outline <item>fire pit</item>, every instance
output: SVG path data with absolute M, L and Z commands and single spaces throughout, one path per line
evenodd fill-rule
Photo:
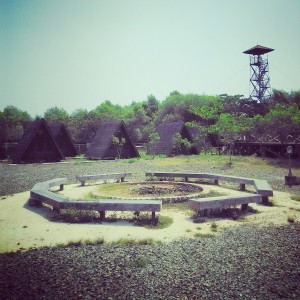
M 132 200 L 141 199 L 162 200 L 163 203 L 170 203 L 183 202 L 193 198 L 199 197 L 203 189 L 200 185 L 191 183 L 175 182 L 170 182 L 153 181 L 149 182 L 140 182 L 134 183 L 130 182 L 114 184 L 101 184 L 93 194 L 96 197 L 103 197 L 111 199 L 134 199 Z

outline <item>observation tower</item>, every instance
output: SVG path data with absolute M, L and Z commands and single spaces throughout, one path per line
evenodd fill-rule
M 271 96 L 270 79 L 269 75 L 268 56 L 269 55 L 265 55 L 275 49 L 264 47 L 265 46 L 256 45 L 256 46 L 247 50 L 242 53 L 249 54 L 250 60 L 251 75 L 250 80 L 253 88 L 250 94 L 250 98 L 260 103 L 266 103 Z

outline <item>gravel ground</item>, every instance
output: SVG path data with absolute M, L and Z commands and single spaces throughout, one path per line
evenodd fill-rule
M 168 244 L 123 246 L 119 245 L 103 245 L 57 248 L 45 248 L 23 252 L 0 254 L 0 299 L 81 299 L 177 299 L 300 299 L 300 242 L 300 224 L 290 224 L 282 227 L 269 226 L 261 228 L 248 225 L 226 230 L 216 237 L 174 241 Z M 131 162 L 127 161 L 100 161 L 89 163 L 71 161 L 67 163 L 26 165 L 10 165 L 6 163 L 0 163 L 1 195 L 5 195 L 30 190 L 35 183 L 57 177 L 67 177 L 70 182 L 74 182 L 77 174 L 91 174 L 111 172 L 134 172 L 133 180 L 143 180 L 145 170 L 204 172 L 219 173 L 267 179 L 274 189 L 300 194 L 299 187 L 287 188 L 282 182 L 286 171 L 282 168 L 236 167 L 227 168 L 223 166 L 196 165 L 193 160 L 180 165 L 155 165 L 150 159 Z
M 176 171 L 217 173 L 231 175 L 268 180 L 274 190 L 285 191 L 300 195 L 300 186 L 288 187 L 284 185 L 284 176 L 287 175 L 287 170 L 283 168 L 261 167 L 258 165 L 252 165 L 250 170 L 248 166 L 236 164 L 229 168 L 223 165 L 217 166 L 209 161 L 209 154 L 206 162 L 202 160 L 201 165 L 197 164 L 197 159 L 186 160 L 185 164 L 176 165 L 176 157 L 174 160 L 175 164 L 172 166 L 172 159 L 168 160 L 169 164 L 165 165 L 163 159 L 147 160 L 136 160 L 130 164 L 131 160 L 97 161 L 86 162 L 71 160 L 66 163 L 38 164 L 33 164 L 13 165 L 6 163 L 0 163 L 0 196 L 12 194 L 29 190 L 33 187 L 35 183 L 59 177 L 65 177 L 74 184 L 76 175 L 127 172 L 133 172 L 133 180 L 145 180 L 145 171 Z
M 213 238 L 202 238 L 191 240 L 179 240 L 169 244 L 124 246 L 117 245 L 113 246 L 104 245 L 57 248 L 44 248 L 21 253 L 9 253 L 0 255 L 0 291 L 1 299 L 81 299 L 168 299 L 300 299 L 300 268 L 299 264 L 300 254 L 300 225 L 289 225 L 281 227 L 261 228 L 254 228 L 247 225 L 234 229 L 228 229 L 218 236 Z

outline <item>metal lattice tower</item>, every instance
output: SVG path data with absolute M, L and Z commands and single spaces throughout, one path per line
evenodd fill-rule
M 254 47 L 247 50 L 242 53 L 249 54 L 250 60 L 251 75 L 250 79 L 253 89 L 250 94 L 250 98 L 258 102 L 263 103 L 267 102 L 271 95 L 270 80 L 269 74 L 268 57 L 264 54 L 266 54 L 274 50 L 274 49 L 269 48 L 258 45 Z

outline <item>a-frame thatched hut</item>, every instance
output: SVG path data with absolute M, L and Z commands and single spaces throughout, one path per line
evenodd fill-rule
M 101 124 L 97 132 L 93 138 L 90 145 L 87 150 L 86 157 L 90 159 L 114 159 L 119 157 L 122 158 L 128 158 L 139 157 L 139 154 L 130 137 L 128 133 L 125 125 L 123 121 L 108 121 Z M 116 137 L 120 140 L 124 139 L 125 143 L 119 148 L 119 154 L 118 151 L 118 145 L 113 143 L 113 137 Z
M 49 127 L 53 136 L 54 136 L 55 140 L 64 156 L 67 157 L 73 157 L 77 155 L 77 153 L 76 149 L 69 132 L 63 123 L 52 123 L 54 124 L 49 124 Z
M 183 146 L 179 149 L 175 149 L 173 141 L 173 137 L 178 133 L 181 135 L 182 139 L 186 139 L 190 142 L 193 143 L 193 140 L 187 128 L 184 124 L 184 122 L 166 122 L 161 124 L 157 127 L 155 131 L 161 137 L 157 141 L 148 144 L 147 150 L 147 154 L 153 155 L 157 155 L 161 154 L 165 155 L 170 156 L 174 154 L 182 154 L 186 155 L 191 154 L 198 154 L 198 150 L 196 149 L 194 145 L 189 149 Z
M 23 135 L 21 140 L 18 144 L 11 158 L 13 163 L 21 163 L 44 162 L 54 162 L 59 161 L 64 159 L 64 156 L 56 142 L 45 120 L 41 119 L 32 122 L 28 125 Z

